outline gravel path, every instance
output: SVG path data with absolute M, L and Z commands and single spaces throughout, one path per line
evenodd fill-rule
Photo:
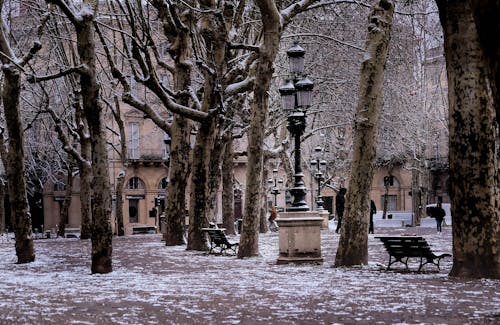
M 446 227 L 441 235 L 430 228 L 378 228 L 376 235 L 369 235 L 369 264 L 363 267 L 349 268 L 332 268 L 339 236 L 332 230 L 322 230 L 322 252 L 325 262 L 320 265 L 275 265 L 278 254 L 278 233 L 267 233 L 260 236 L 260 257 L 241 260 L 231 256 L 217 256 L 185 250 L 185 246 L 165 247 L 160 235 L 139 235 L 115 238 L 113 256 L 114 272 L 104 275 L 90 275 L 90 242 L 73 239 L 35 240 L 37 258 L 34 263 L 17 266 L 13 240 L 0 239 L 0 324 L 500 324 L 500 280 L 467 280 L 447 277 L 452 265 L 452 258 L 441 260 L 441 272 L 432 265 L 427 265 L 423 273 L 384 270 L 389 257 L 379 240 L 373 237 L 379 235 L 415 234 L 424 236 L 436 251 L 451 253 L 451 229 Z M 410 265 L 414 271 L 418 268 L 418 263 Z

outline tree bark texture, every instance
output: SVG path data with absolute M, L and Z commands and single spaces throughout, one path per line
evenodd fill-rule
M 120 158 L 122 166 L 122 170 L 116 180 L 115 184 L 116 204 L 115 213 L 116 223 L 116 227 L 115 232 L 117 236 L 124 236 L 125 232 L 123 212 L 123 206 L 124 202 L 123 195 L 123 191 L 125 182 L 126 172 L 128 168 L 127 156 L 128 148 L 127 143 L 127 139 L 124 122 L 122 118 L 120 103 L 117 95 L 114 98 L 115 106 L 114 104 L 113 114 L 119 130 L 121 148 L 120 149 Z
M 423 202 L 427 202 L 422 200 L 422 180 L 423 174 L 419 167 L 419 162 L 416 162 L 417 166 L 414 166 L 414 169 L 412 169 L 412 191 L 411 189 L 412 197 L 413 222 L 412 226 L 416 226 L 421 224 L 421 220 L 425 209 Z
M 226 228 L 226 234 L 230 235 L 234 235 L 236 233 L 234 224 L 235 220 L 234 215 L 234 177 L 233 168 L 234 162 L 233 141 L 232 136 L 227 136 L 224 152 L 222 170 L 222 211 L 223 227 Z
M 82 105 L 81 97 L 78 91 L 75 90 L 73 107 L 75 111 L 75 119 L 77 122 L 77 132 L 80 138 L 79 140 L 80 148 L 80 155 L 78 158 L 75 154 L 74 159 L 77 160 L 80 176 L 80 190 L 81 212 L 82 217 L 80 235 L 80 240 L 86 240 L 91 238 L 92 226 L 92 190 L 91 186 L 92 180 L 92 158 L 91 142 L 89 138 L 89 132 Z
M 21 88 L 21 78 L 20 73 L 17 68 L 9 67 L 3 68 L 2 100 L 6 125 L 9 137 L 6 163 L 7 187 L 9 198 L 12 222 L 15 235 L 15 247 L 17 258 L 17 263 L 29 263 L 35 261 L 35 254 L 32 235 L 32 221 L 30 213 L 26 189 L 23 138 L 23 130 L 19 108 L 19 104 Z
M 185 244 L 184 239 L 184 229 L 186 213 L 186 189 L 189 175 L 191 170 L 189 158 L 190 154 L 190 146 L 189 139 L 191 128 L 191 122 L 186 118 L 176 114 L 175 113 L 171 129 L 170 165 L 169 172 L 169 182 L 166 193 L 166 209 L 165 213 L 166 221 L 166 226 L 163 237 L 167 246 L 181 245 Z
M 116 185 L 116 232 L 117 236 L 124 236 L 125 234 L 124 222 L 123 215 L 123 206 L 124 202 L 123 197 L 123 189 L 125 181 L 125 177 L 117 178 Z
M 263 150 L 264 132 L 261 126 L 265 125 L 268 108 L 268 104 L 269 98 L 268 93 L 274 68 L 273 64 L 277 54 L 279 46 L 282 28 L 281 23 L 281 16 L 276 7 L 275 1 L 269 0 L 255 0 L 261 15 L 261 20 L 263 24 L 263 38 L 261 42 L 253 92 L 254 96 L 251 105 L 251 118 L 250 127 L 248 133 L 248 158 L 246 178 L 246 193 L 245 197 L 243 221 L 238 253 L 239 258 L 258 256 L 259 252 L 258 247 L 260 216 L 261 200 L 262 173 L 263 167 Z
M 212 150 L 214 146 L 216 128 L 214 122 L 208 122 L 201 123 L 198 131 L 196 143 L 193 155 L 193 159 L 192 163 L 193 171 L 191 179 L 191 189 L 189 219 L 189 228 L 187 250 L 207 250 L 207 244 L 205 234 L 201 229 L 208 226 L 209 218 L 207 214 L 208 210 L 207 200 L 209 199 L 209 191 L 208 187 L 209 181 L 209 174 Z
M 474 19 L 479 35 L 479 39 L 489 66 L 489 70 L 491 86 L 496 113 L 496 117 L 497 125 L 500 125 L 500 93 L 499 89 L 500 85 L 500 36 L 500 25 L 498 22 L 500 19 L 500 1 L 496 0 L 471 0 L 471 6 L 473 10 Z
M 369 194 L 373 176 L 373 167 L 376 156 L 376 135 L 378 123 L 382 107 L 382 94 L 384 73 L 388 50 L 394 7 L 391 1 L 382 0 L 372 7 L 369 17 L 365 59 L 361 69 L 359 98 L 356 112 L 354 129 L 355 129 L 353 152 L 353 159 L 346 203 L 338 249 L 336 255 L 335 266 L 347 266 L 367 264 L 368 260 L 368 227 L 370 208 Z
M 207 211 L 209 220 L 215 222 L 218 211 L 217 203 L 219 190 L 221 186 L 222 176 L 222 165 L 224 158 L 224 152 L 225 142 L 220 135 L 222 129 L 218 128 L 217 133 L 211 153 L 211 160 L 209 165 L 208 176 L 208 190 Z
M 169 173 L 169 182 L 166 193 L 166 204 L 165 215 L 166 223 L 163 238 L 167 246 L 181 245 L 185 244 L 184 239 L 186 209 L 186 190 L 191 169 L 190 160 L 190 137 L 193 125 L 190 120 L 178 114 L 173 114 L 173 120 L 171 126 L 171 135 Z M 176 91 L 183 91 L 191 87 L 191 76 L 192 72 L 191 51 L 192 42 L 190 30 L 181 27 L 172 20 L 171 11 L 175 12 L 184 26 L 189 26 L 194 21 L 191 11 L 177 12 L 179 8 L 154 0 L 154 5 L 158 8 L 159 16 L 163 23 L 164 33 L 171 44 L 169 52 L 174 61 L 175 73 L 173 73 L 174 81 L 174 87 Z M 184 95 L 179 98 L 179 104 L 188 106 L 190 102 L 189 96 Z
M 193 154 L 192 165 L 190 208 L 190 219 L 187 250 L 207 250 L 206 234 L 200 229 L 209 225 L 208 221 L 214 217 L 208 215 L 214 197 L 211 186 L 218 186 L 220 181 L 213 182 L 214 170 L 220 168 L 222 147 L 215 143 L 220 139 L 221 125 L 220 117 L 225 86 L 222 80 L 227 70 L 226 63 L 226 52 L 227 32 L 222 17 L 209 12 L 201 15 L 199 21 L 200 34 L 204 40 L 206 51 L 205 56 L 210 69 L 203 68 L 204 80 L 204 89 L 201 111 L 217 110 L 219 112 L 212 115 L 200 123 Z M 205 6 L 216 6 L 210 1 L 205 1 Z M 220 171 L 216 174 L 220 177 Z
M 259 233 L 265 233 L 268 231 L 268 227 L 267 223 L 268 223 L 267 217 L 269 212 L 268 205 L 268 188 L 269 184 L 267 183 L 268 175 L 268 170 L 265 168 L 263 168 L 262 175 L 261 199 L 262 204 L 260 205 L 259 220 Z M 268 164 L 268 160 L 264 155 L 264 161 L 263 166 Z M 273 205 L 274 207 L 274 200 Z
M 4 202 L 5 198 L 5 185 L 4 181 L 0 179 L 0 233 L 3 233 L 6 229 L 6 223 L 5 206 Z
M 91 200 L 92 194 L 91 185 L 92 173 L 90 161 L 90 154 L 85 154 L 84 144 L 81 149 L 82 157 L 86 157 L 83 162 L 79 162 L 80 180 L 80 189 L 81 211 L 82 215 L 81 234 L 80 238 L 83 240 L 90 239 L 92 230 L 92 215 Z
M 112 233 L 110 221 L 111 213 L 111 194 L 109 178 L 107 147 L 104 124 L 102 120 L 102 106 L 99 100 L 100 87 L 96 78 L 96 69 L 95 62 L 96 58 L 95 43 L 93 32 L 93 15 L 84 15 L 79 23 L 75 25 L 77 36 L 77 48 L 80 59 L 87 69 L 80 76 L 80 82 L 83 107 L 88 126 L 91 141 L 92 169 L 93 178 L 92 183 L 93 194 L 92 211 L 92 262 L 91 269 L 92 273 L 107 273 L 112 272 Z
M 489 49 L 481 42 L 470 1 L 437 1 L 444 34 L 444 44 L 449 86 L 449 152 L 451 211 L 453 222 L 453 265 L 450 276 L 481 278 L 500 278 L 500 234 L 499 230 L 500 200 L 498 158 L 498 125 L 496 118 L 494 91 L 495 83 L 488 54 Z

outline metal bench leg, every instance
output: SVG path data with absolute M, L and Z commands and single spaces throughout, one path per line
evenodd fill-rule
M 409 270 L 408 263 L 408 261 L 409 257 L 407 257 L 405 261 L 406 262 L 401 262 L 405 264 L 406 270 Z

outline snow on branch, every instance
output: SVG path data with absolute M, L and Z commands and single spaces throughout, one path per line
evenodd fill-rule
M 283 25 L 287 25 L 292 19 L 294 17 L 300 13 L 301 13 L 307 10 L 313 4 L 319 0 L 301 0 L 281 10 L 281 15 L 283 19 Z

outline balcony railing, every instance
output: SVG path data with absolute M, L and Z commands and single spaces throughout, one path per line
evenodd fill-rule
M 129 150 L 127 159 L 130 161 L 135 162 L 133 161 L 142 162 L 161 162 L 168 161 L 169 157 L 162 151 L 157 149 L 142 149 L 135 151 Z

